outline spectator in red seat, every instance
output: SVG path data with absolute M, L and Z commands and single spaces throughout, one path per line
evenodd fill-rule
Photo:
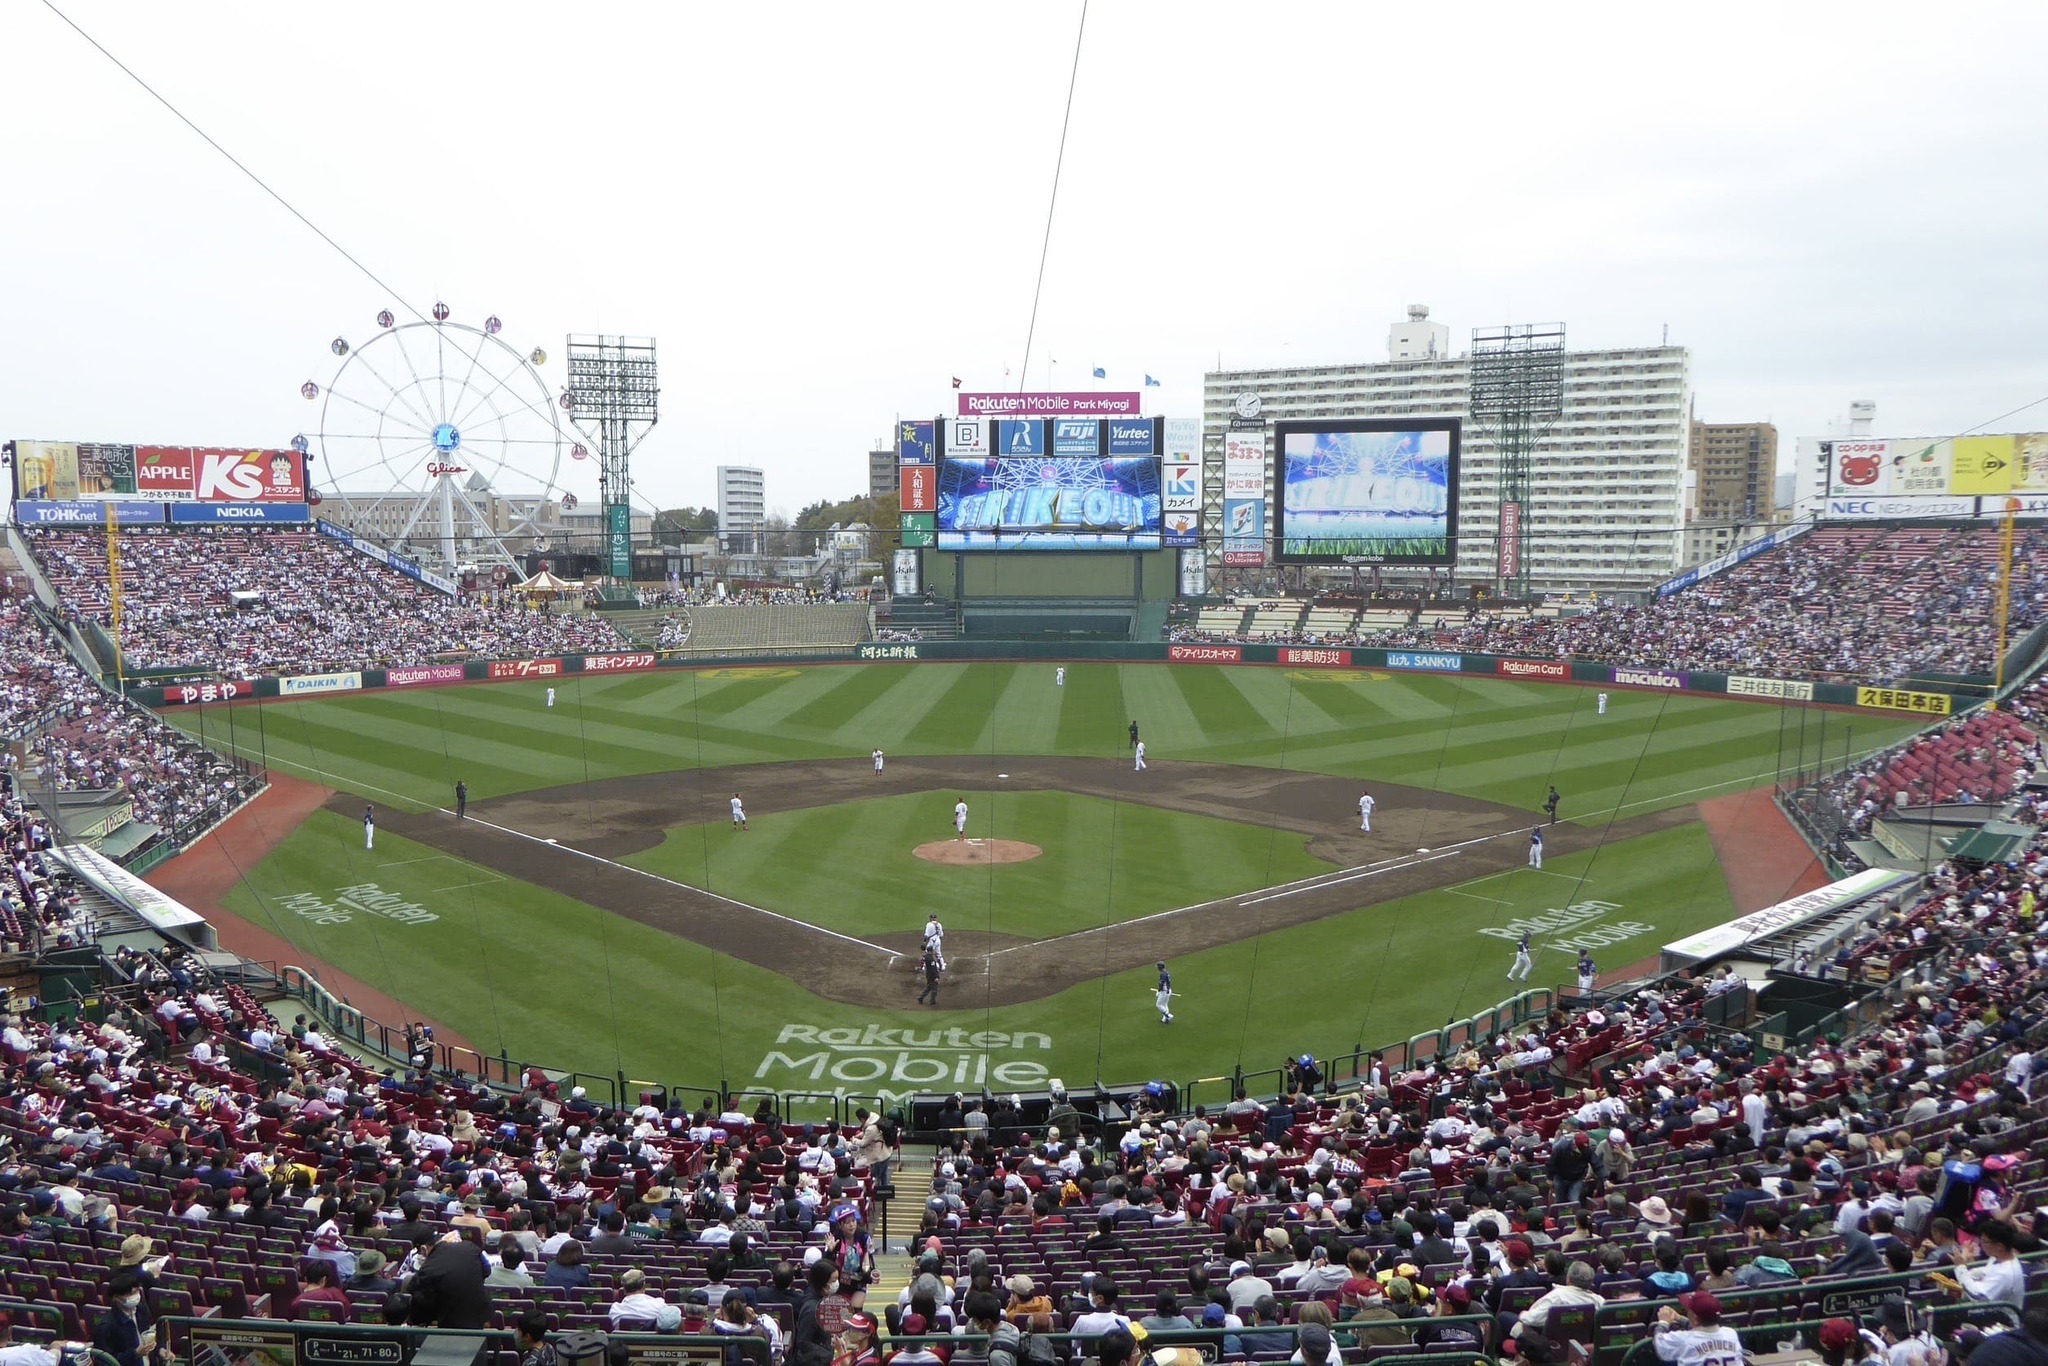
M 349 1302 L 347 1293 L 336 1284 L 336 1270 L 332 1262 L 317 1259 L 305 1262 L 302 1268 L 302 1289 L 292 1308 L 292 1317 L 304 1317 L 302 1311 L 306 1306 L 316 1304 L 331 1305 L 339 1322 L 349 1322 Z

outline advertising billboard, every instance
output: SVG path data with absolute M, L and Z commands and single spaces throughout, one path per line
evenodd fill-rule
M 1440 565 L 1452 562 L 1456 532 L 1460 420 L 1448 419 L 1367 419 L 1281 422 L 1274 427 L 1280 455 L 1276 513 L 1281 562 Z
M 1264 430 L 1230 430 L 1224 437 L 1223 490 L 1223 563 L 1227 566 L 1258 567 L 1266 563 L 1266 446 Z
M 2048 493 L 2048 433 L 2008 433 L 1947 438 L 1842 438 L 1820 443 L 1828 497 L 1839 499 L 1908 498 L 1953 499 L 2021 493 Z M 1923 515 L 1953 515 L 1932 505 Z
M 1138 391 L 1093 392 L 1083 391 L 1017 393 L 963 392 L 957 394 L 957 415 L 996 417 L 1134 416 L 1142 411 L 1142 397 Z
M 99 503 L 110 501 L 232 503 L 307 503 L 305 456 L 296 451 L 238 448 L 204 448 L 60 442 L 17 441 L 13 491 L 16 502 Z
M 930 421 L 906 421 L 899 423 L 898 434 L 899 463 L 905 465 L 932 465 L 935 461 L 935 423 Z
M 938 470 L 936 539 L 939 550 L 1154 550 L 1162 547 L 1162 515 L 1157 458 L 1010 458 L 1000 456 L 981 460 L 945 458 Z M 1001 428 L 1041 427 L 1045 424 L 1004 422 Z
M 1199 419 L 1167 418 L 1163 423 L 1162 503 L 1164 516 L 1164 543 L 1167 548 L 1190 549 L 1198 547 L 1202 489 L 1202 472 L 1200 452 L 1201 426 Z M 1111 453 L 1115 453 L 1117 423 L 1111 423 Z

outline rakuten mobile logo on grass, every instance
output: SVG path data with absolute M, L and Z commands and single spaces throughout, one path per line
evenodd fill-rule
M 797 1079 L 813 1085 L 832 1083 L 869 1089 L 888 1082 L 918 1089 L 988 1085 L 1013 1088 L 1044 1086 L 1050 1075 L 1044 1062 L 1001 1056 L 1006 1053 L 1048 1052 L 1053 1047 L 1049 1035 L 1036 1032 L 977 1031 L 963 1028 L 931 1029 L 868 1027 L 822 1028 L 791 1023 L 782 1027 L 776 1045 L 758 1065 L 753 1079 L 781 1084 Z

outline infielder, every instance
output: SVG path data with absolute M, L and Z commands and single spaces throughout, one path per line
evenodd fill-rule
M 1524 931 L 1519 940 L 1514 961 L 1507 976 L 1510 981 L 1520 980 L 1527 981 L 1533 969 L 1533 960 L 1531 952 L 1531 935 Z
M 956 840 L 964 840 L 969 808 L 963 797 L 957 801 L 954 811 L 954 822 L 956 830 Z
M 1145 760 L 1146 748 L 1144 742 L 1138 741 L 1134 747 L 1135 771 L 1144 771 L 1147 766 Z
M 1371 829 L 1370 820 L 1376 801 L 1369 792 L 1363 792 L 1358 800 L 1358 805 L 1361 822 L 1361 831 L 1369 833 Z
M 366 805 L 363 822 L 366 844 L 366 850 L 374 848 L 374 840 L 376 824 L 373 807 Z
M 1528 858 L 1528 866 L 1535 869 L 1541 869 L 1543 862 L 1543 848 L 1544 842 L 1541 827 L 1532 828 Z
M 546 707 L 550 709 L 554 707 L 556 699 L 556 688 L 551 686 L 546 689 Z
M 1064 685 L 1066 670 L 1064 666 L 1060 666 L 1056 668 L 1055 679 L 1056 687 L 1063 687 Z
M 1597 715 L 1605 715 L 1607 711 L 1609 694 L 1605 692 L 1601 692 L 1597 694 Z
M 930 916 L 923 932 L 923 942 L 926 953 L 935 958 L 941 971 L 945 969 L 946 965 L 943 953 L 943 925 L 934 911 Z
M 748 827 L 746 814 L 744 810 L 741 796 L 735 792 L 730 801 L 732 827 L 745 831 Z
M 878 748 L 873 751 L 872 757 L 874 774 L 881 775 L 884 771 L 885 754 L 882 749 Z
M 1174 1018 L 1170 1008 L 1170 1003 L 1174 994 L 1170 974 L 1165 963 L 1161 961 L 1156 964 L 1158 972 L 1158 983 L 1155 994 L 1155 1004 L 1162 1024 L 1170 1023 Z

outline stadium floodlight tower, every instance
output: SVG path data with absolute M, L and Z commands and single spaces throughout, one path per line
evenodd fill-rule
M 573 334 L 567 337 L 568 386 L 560 401 L 574 426 L 596 444 L 600 462 L 600 496 L 609 576 L 623 583 L 632 577 L 630 453 L 658 421 L 658 382 L 655 339 Z
M 1525 599 L 1529 582 L 1528 547 L 1534 453 L 1539 440 L 1562 414 L 1565 329 L 1563 323 L 1514 325 L 1473 331 L 1467 408 L 1473 421 L 1492 440 L 1499 469 L 1498 539 L 1495 577 L 1501 596 Z

